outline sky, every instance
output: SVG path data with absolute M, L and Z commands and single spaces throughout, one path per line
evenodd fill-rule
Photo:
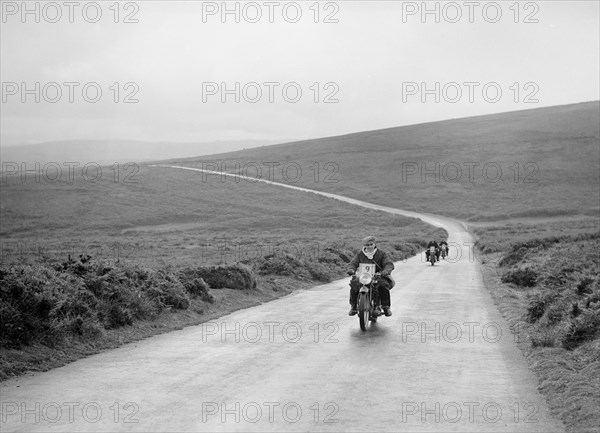
M 599 100 L 600 62 L 599 1 L 484 2 L 325 1 L 203 2 L 198 1 L 78 2 L 2 2 L 0 68 L 2 87 L 0 139 L 3 146 L 76 139 L 117 139 L 174 142 L 202 142 L 245 139 L 291 141 L 463 117 Z

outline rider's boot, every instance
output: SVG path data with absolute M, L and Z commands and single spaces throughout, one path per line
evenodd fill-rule
M 372 313 L 373 316 L 376 317 L 381 316 L 383 313 L 380 306 L 379 305 L 375 307 Z
M 392 312 L 390 307 L 388 306 L 384 306 L 383 309 L 383 311 L 386 317 L 388 317 L 392 316 Z
M 348 314 L 349 316 L 353 316 L 357 314 L 357 309 L 356 305 L 351 305 L 351 308 Z

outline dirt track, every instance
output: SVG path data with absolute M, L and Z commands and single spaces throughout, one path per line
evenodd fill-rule
M 354 204 L 420 218 L 449 231 L 450 259 L 432 266 L 421 256 L 397 264 L 393 275 L 398 283 L 392 291 L 393 318 L 382 318 L 365 333 L 360 331 L 357 317 L 347 317 L 348 280 L 336 281 L 253 308 L 239 311 L 206 324 L 155 337 L 81 360 L 49 372 L 7 381 L 1 385 L 2 431 L 444 431 L 502 432 L 507 431 L 563 432 L 562 424 L 550 417 L 544 400 L 536 389 L 537 383 L 515 343 L 517 336 L 510 331 L 484 287 L 477 262 L 469 255 L 472 238 L 461 223 L 447 218 L 417 214 L 335 197 Z

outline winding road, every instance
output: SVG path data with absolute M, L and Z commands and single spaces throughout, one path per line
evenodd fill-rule
M 537 390 L 537 381 L 515 343 L 516 339 L 485 289 L 478 264 L 470 254 L 473 238 L 462 223 L 449 218 L 403 211 L 326 193 L 281 185 L 334 198 L 348 203 L 420 219 L 449 231 L 450 258 L 431 267 L 422 255 L 397 263 L 393 275 L 397 283 L 392 292 L 393 316 L 372 324 L 366 333 L 360 331 L 357 317 L 347 317 L 348 278 L 316 287 L 259 306 L 235 312 L 210 322 L 134 343 L 78 361 L 51 371 L 10 380 L 0 384 L 2 410 L 0 431 L 161 431 L 306 431 L 515 432 L 564 432 L 563 424 L 551 417 L 545 400 Z M 176 166 L 155 166 L 164 169 L 203 170 Z

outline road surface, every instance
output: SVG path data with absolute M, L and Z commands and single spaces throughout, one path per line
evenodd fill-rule
M 392 292 L 392 316 L 370 326 L 367 332 L 360 331 L 357 317 L 348 317 L 348 279 L 318 286 L 263 305 L 235 312 L 211 322 L 154 337 L 80 360 L 52 371 L 6 381 L 0 385 L 2 409 L 1 431 L 158 431 L 162 432 L 239 431 L 307 431 L 514 432 L 564 432 L 563 424 L 551 417 L 546 402 L 537 390 L 537 382 L 515 343 L 515 339 L 484 286 L 478 264 L 469 253 L 473 238 L 462 223 L 448 218 L 402 211 L 323 193 L 351 203 L 418 218 L 449 231 L 450 259 L 431 266 L 422 255 L 397 264 L 393 275 L 397 283 Z

